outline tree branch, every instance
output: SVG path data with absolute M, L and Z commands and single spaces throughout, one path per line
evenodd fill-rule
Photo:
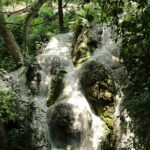
M 15 39 L 10 29 L 6 26 L 5 21 L 4 15 L 3 14 L 1 10 L 0 11 L 0 33 L 2 37 L 5 42 L 5 43 L 9 49 L 11 55 L 17 66 L 18 67 L 22 66 L 23 64 L 23 58 L 19 49 L 19 47 L 15 40 Z
M 24 23 L 23 30 L 23 48 L 25 52 L 25 54 L 28 54 L 28 50 L 29 52 L 28 48 L 29 42 L 28 44 L 28 39 L 29 25 L 34 17 L 36 16 L 41 7 L 47 0 L 39 0 L 31 7 L 30 12 L 27 16 Z
M 10 17 L 10 15 L 19 14 L 26 12 L 27 10 L 31 8 L 31 6 L 27 6 L 29 7 L 26 7 L 22 9 L 14 11 L 4 11 L 1 13 L 9 15 Z

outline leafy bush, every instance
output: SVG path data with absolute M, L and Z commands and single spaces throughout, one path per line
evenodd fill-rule
M 76 14 L 76 16 L 70 23 L 70 28 L 74 31 L 76 31 L 80 26 L 85 27 L 89 27 L 89 24 L 93 22 L 94 23 L 100 23 L 100 19 L 101 15 L 99 6 L 97 4 L 91 3 L 89 4 L 84 5 L 84 7 L 78 10 Z
M 5 92 L 1 92 L 0 90 L 0 107 L 1 105 L 0 114 L 0 123 L 7 123 L 11 120 L 12 121 L 16 121 L 14 120 L 18 119 L 19 115 L 17 111 L 16 112 L 15 102 L 13 98 L 13 94 L 9 91 Z
M 77 17 L 76 16 L 76 11 L 74 10 L 72 10 L 70 11 L 64 15 L 64 28 L 65 32 L 69 32 L 70 28 L 70 21 L 74 19 L 73 18 Z
M 38 16 L 45 19 L 49 19 L 47 18 L 51 16 L 54 15 L 54 9 L 53 8 L 49 6 L 49 3 L 45 3 L 40 9 L 38 13 Z
M 25 126 L 20 124 L 22 123 L 20 122 L 24 122 L 25 115 L 19 110 L 17 104 L 16 105 L 16 100 L 14 94 L 10 91 L 0 91 L 0 107 L 1 105 L 0 114 L 0 124 L 3 124 L 5 127 L 7 131 L 8 145 L 8 149 L 10 150 L 17 149 L 17 145 L 19 145 L 20 140 L 21 142 L 20 138 L 24 133 L 25 132 L 23 128 Z
M 24 15 L 11 15 L 11 16 L 6 18 L 6 22 L 14 23 L 12 24 L 8 25 L 12 32 L 16 40 L 20 47 L 22 46 L 23 42 L 23 33 L 22 35 L 23 25 L 25 17 Z
M 32 24 L 39 24 L 39 25 L 34 26 L 30 28 L 29 37 L 29 41 L 30 45 L 29 46 L 30 54 L 34 55 L 38 54 L 36 53 L 37 49 L 37 43 L 41 43 L 41 44 L 48 41 L 49 39 L 49 38 L 58 33 L 58 31 L 59 31 L 57 27 L 58 27 L 57 21 L 56 20 L 51 22 L 47 22 L 43 23 L 45 21 L 41 18 L 35 18 L 32 22 Z
M 2 38 L 0 36 L 0 58 L 1 62 L 0 65 L 0 69 L 5 70 L 7 70 L 9 73 L 9 71 L 13 71 L 15 67 L 15 64 L 11 57 L 9 53 L 9 50 L 6 46 Z
M 150 17 L 146 17 L 150 15 L 150 3 L 146 5 L 143 6 L 143 3 L 137 2 L 139 3 L 134 3 L 134 6 L 132 3 L 128 3 L 126 7 L 127 14 L 124 15 L 124 20 L 121 24 L 120 28 L 123 38 L 123 48 L 122 55 L 124 59 L 126 66 L 127 66 L 130 78 L 139 88 L 142 87 L 150 86 L 150 80 L 149 76 L 150 70 L 150 65 L 149 61 L 150 53 L 149 46 L 150 48 L 150 41 L 149 43 L 150 37 L 150 29 L 148 25 L 147 26 L 147 22 L 150 22 Z
M 32 129 L 30 126 L 32 115 L 33 114 L 35 110 L 32 101 L 28 102 L 19 102 L 17 98 L 16 93 L 14 93 L 10 91 L 0 91 L 0 107 L 1 105 L 0 114 L 0 124 L 4 125 L 5 128 L 7 132 L 8 144 L 8 150 L 20 150 L 26 142 L 27 143 L 32 147 L 32 143 L 28 143 L 32 141 L 31 139 L 32 137 Z M 26 145 L 25 147 L 27 147 Z M 20 106 L 21 105 L 23 106 Z
M 58 33 L 59 32 L 58 27 L 58 21 L 55 19 L 53 20 L 49 20 L 49 17 L 54 15 L 52 14 L 54 14 L 52 9 L 49 7 L 47 3 L 45 3 L 38 13 L 37 18 L 33 19 L 32 23 L 30 24 L 35 24 L 35 26 L 30 26 L 29 29 L 29 53 L 30 57 L 37 55 L 37 51 L 43 46 L 43 43 L 47 42 L 51 36 L 52 36 Z M 21 52 L 23 52 L 23 48 L 22 50 L 23 44 L 23 25 L 26 15 L 13 15 L 9 16 L 5 16 L 6 18 L 6 22 L 10 22 L 14 24 L 8 24 L 8 26 L 11 30 L 14 35 L 15 39 L 21 50 Z M 9 53 L 9 51 L 2 39 L 0 36 L 0 59 L 2 60 L 0 66 L 0 68 L 9 71 L 7 72 L 15 70 L 15 64 L 12 59 Z M 26 64 L 26 59 L 30 59 L 28 58 L 24 58 Z
M 133 130 L 137 134 L 141 141 L 141 144 L 145 144 L 146 140 L 145 136 L 146 137 L 148 137 L 149 132 L 150 118 L 149 119 L 150 113 L 150 94 L 148 90 L 146 89 L 142 89 L 137 91 L 136 88 L 134 89 L 130 89 L 130 91 L 127 95 L 125 99 L 125 107 L 126 107 L 128 111 L 130 116 L 131 116 L 133 120 L 132 119 L 132 124 L 131 126 Z

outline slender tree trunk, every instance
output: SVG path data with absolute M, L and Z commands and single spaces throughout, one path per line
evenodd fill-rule
M 85 4 L 90 3 L 91 0 L 84 0 L 83 3 L 82 7 L 84 7 Z
M 63 1 L 62 0 L 58 0 L 58 8 L 59 20 L 59 24 L 60 32 L 63 32 L 64 31 L 64 27 L 63 14 L 63 3 L 62 5 Z
M 90 0 L 84 0 L 84 4 L 89 3 L 90 3 Z
M 146 145 L 145 150 L 149 150 L 150 146 L 150 127 L 148 133 L 148 134 L 146 138 Z
M 0 150 L 7 150 L 7 137 L 6 130 L 3 124 L 0 124 L 0 140 L 1 138 L 0 143 Z
M 26 8 L 28 8 L 28 0 L 25 0 L 26 6 Z M 26 9 L 26 13 L 28 10 L 28 9 Z
M 37 14 L 41 7 L 47 0 L 39 0 L 34 4 L 33 5 L 30 10 L 30 12 L 31 13 L 27 14 L 27 16 L 24 23 L 23 32 L 23 48 L 25 52 L 25 54 L 28 54 L 29 48 L 29 40 L 27 39 L 29 39 L 28 35 L 29 31 L 29 25 L 30 25 L 33 18 L 36 17 Z
M 10 53 L 18 68 L 19 67 L 23 65 L 23 58 L 20 51 L 18 46 L 12 33 L 10 29 L 6 26 L 5 21 L 4 15 L 3 14 L 1 10 L 0 11 L 0 34 L 5 42 L 5 43 L 9 49 L 10 51 Z
M 6 6 L 10 3 L 8 2 L 10 1 L 6 0 Z

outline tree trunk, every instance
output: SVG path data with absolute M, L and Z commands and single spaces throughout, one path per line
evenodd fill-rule
M 25 54 L 28 54 L 29 49 L 28 46 L 29 48 L 29 43 L 28 39 L 29 39 L 28 35 L 29 31 L 29 25 L 30 25 L 33 18 L 36 17 L 37 14 L 41 7 L 47 0 L 39 0 L 31 7 L 29 15 L 28 13 L 24 23 L 23 32 L 23 48 L 25 52 Z
M 149 130 L 147 133 L 146 141 L 146 145 L 145 150 L 149 150 L 150 146 L 150 127 Z
M 7 136 L 5 128 L 3 124 L 0 124 L 0 150 L 7 150 Z
M 90 0 L 84 0 L 84 4 L 89 3 L 90 3 Z
M 63 16 L 63 11 L 62 0 L 58 0 L 58 10 L 59 20 L 59 24 L 60 32 L 63 32 L 64 31 L 64 27 Z
M 10 29 L 6 26 L 5 21 L 4 15 L 3 14 L 1 10 L 0 11 L 0 34 L 5 42 L 5 43 L 9 49 L 10 51 L 10 53 L 17 66 L 17 67 L 21 67 L 23 64 L 23 58 L 20 51 L 18 46 L 12 33 Z
M 9 1 L 7 0 L 6 1 L 6 6 L 10 5 L 9 4 Z

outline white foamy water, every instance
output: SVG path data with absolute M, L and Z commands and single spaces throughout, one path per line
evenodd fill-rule
M 68 65 L 66 68 L 66 70 L 67 74 L 66 74 L 64 79 L 65 85 L 62 93 L 58 99 L 58 102 L 56 103 L 59 103 L 59 101 L 65 100 L 65 102 L 74 106 L 78 109 L 73 109 L 75 117 L 76 118 L 78 114 L 83 112 L 86 110 L 89 112 L 92 118 L 92 124 L 90 129 L 87 130 L 91 131 L 89 133 L 84 140 L 80 139 L 82 140 L 82 144 L 81 145 L 77 147 L 73 147 L 70 145 L 67 146 L 66 149 L 90 150 L 99 150 L 100 148 L 100 142 L 101 142 L 104 135 L 104 130 L 103 128 L 104 122 L 92 112 L 91 108 L 83 94 L 80 90 L 79 88 L 78 77 L 78 69 L 74 68 L 71 58 L 71 50 L 70 45 L 66 42 L 64 42 L 68 39 L 68 35 L 70 34 L 63 34 L 65 35 L 60 35 L 55 38 L 52 39 L 45 49 L 45 50 L 42 56 L 44 59 L 45 55 L 56 55 L 68 61 Z M 76 121 L 73 126 L 73 128 L 76 128 L 80 123 L 77 121 Z M 54 145 L 53 145 L 52 150 L 60 150 Z M 68 43 L 71 43 L 71 37 L 69 37 L 70 42 Z

